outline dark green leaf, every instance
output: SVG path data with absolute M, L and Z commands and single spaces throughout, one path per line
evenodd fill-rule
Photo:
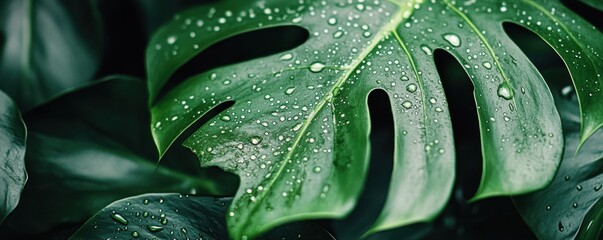
M 42 232 L 63 223 L 77 223 L 86 219 L 103 207 L 115 200 L 134 195 L 150 192 L 191 192 L 216 195 L 230 194 L 233 190 L 218 174 L 212 181 L 207 179 L 209 171 L 202 172 L 198 171 L 183 172 L 157 165 L 154 160 L 157 156 L 152 154 L 153 142 L 147 127 L 149 123 L 144 85 L 142 81 L 121 77 L 113 77 L 88 87 L 72 92 L 33 111 L 25 117 L 31 131 L 26 159 L 30 173 L 30 180 L 24 192 L 21 204 L 6 221 L 6 231 L 18 234 L 33 234 Z M 188 169 L 196 169 L 194 159 L 182 157 L 175 159 Z M 186 160 L 191 160 L 190 165 L 186 165 Z M 222 185 L 218 187 L 220 180 Z
M 226 228 L 225 215 L 231 198 L 219 198 L 183 195 L 179 194 L 147 194 L 117 201 L 106 207 L 89 220 L 71 239 L 136 239 L 202 239 L 206 240 L 225 239 L 229 238 Z M 327 231 L 311 223 L 295 223 L 278 228 L 266 234 L 258 239 L 271 240 L 304 239 L 322 240 L 334 239 Z
M 597 240 L 603 225 L 603 169 L 603 131 L 598 131 L 580 147 L 580 114 L 577 107 L 577 100 L 571 86 L 560 87 L 556 86 L 552 88 L 559 90 L 562 94 L 556 94 L 557 105 L 562 117 L 565 140 L 565 148 L 564 157 L 558 172 L 551 185 L 544 189 L 527 195 L 513 198 L 517 208 L 524 219 L 537 236 L 541 239 L 582 239 Z
M 27 174 L 25 170 L 25 164 L 24 160 L 26 147 L 25 145 L 27 132 L 19 111 L 13 102 L 7 95 L 0 91 L 0 204 L 0 223 L 2 223 L 6 216 L 13 211 L 19 201 L 23 189 L 27 180 Z
M 100 19 L 96 10 L 91 0 L 2 0 L 0 4 L 0 34 L 5 38 L 0 46 L 0 88 L 13 98 L 24 112 L 44 102 L 69 88 L 80 85 L 91 80 L 99 64 L 102 35 Z
M 586 138 L 603 123 L 602 105 L 603 34 L 555 0 L 483 1 L 223 1 L 184 12 L 158 31 L 147 48 L 147 65 L 154 137 L 161 154 L 193 123 L 211 109 L 222 102 L 235 101 L 234 105 L 204 125 L 184 143 L 200 157 L 202 166 L 217 166 L 239 175 L 242 183 L 231 208 L 232 216 L 227 220 L 234 238 L 252 237 L 274 226 L 297 219 L 344 216 L 352 209 L 363 185 L 369 154 L 369 124 L 365 99 L 374 88 L 382 88 L 389 94 L 396 127 L 396 151 L 388 198 L 380 216 L 370 232 L 433 219 L 446 203 L 454 178 L 454 148 L 447 103 L 433 60 L 433 50 L 442 49 L 454 55 L 465 68 L 474 85 L 481 133 L 484 167 L 481 184 L 474 199 L 500 195 L 520 194 L 543 188 L 551 181 L 558 166 L 563 146 L 560 120 L 549 90 L 537 69 L 505 33 L 502 22 L 514 22 L 532 30 L 551 45 L 566 62 L 577 87 L 583 113 L 582 140 Z M 283 25 L 304 27 L 311 37 L 298 48 L 279 54 L 219 68 L 191 77 L 158 99 L 160 91 L 173 74 L 206 48 L 227 38 L 241 33 Z
M 599 10 L 603 11 L 603 1 L 599 0 L 579 0 Z

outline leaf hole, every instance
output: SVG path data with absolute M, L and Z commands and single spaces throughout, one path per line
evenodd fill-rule
M 304 28 L 297 26 L 279 26 L 252 31 L 233 36 L 218 42 L 210 47 L 206 49 L 182 66 L 173 74 L 171 78 L 162 89 L 157 99 L 159 99 L 177 85 L 187 79 L 191 77 L 209 70 L 271 55 L 293 49 L 306 42 L 309 37 L 308 31 Z
M 383 90 L 377 89 L 370 93 L 368 99 L 368 106 L 370 114 L 371 128 L 370 138 L 371 150 L 370 163 L 364 189 L 359 198 L 354 209 L 345 219 L 334 221 L 333 228 L 333 232 L 338 239 L 359 239 L 362 234 L 376 221 L 386 201 L 392 174 L 395 144 L 395 132 L 390 100 L 388 94 Z

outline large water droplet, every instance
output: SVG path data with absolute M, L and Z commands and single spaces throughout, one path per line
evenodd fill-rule
M 290 95 L 295 91 L 296 87 L 289 87 L 291 88 L 287 88 L 285 92 L 286 95 Z
M 133 236 L 131 237 L 138 238 L 140 236 L 138 232 L 137 231 L 133 231 L 131 235 Z
M 444 34 L 442 37 L 453 46 L 455 47 L 459 47 L 461 45 L 461 41 L 459 37 L 455 34 L 450 33 L 448 34 Z
M 147 225 L 147 229 L 152 232 L 158 232 L 163 230 L 164 228 L 165 227 L 151 225 Z
M 283 54 L 279 59 L 284 61 L 289 60 L 291 60 L 293 58 L 293 54 L 289 53 L 285 54 Z
M 432 55 L 432 51 L 429 47 L 425 45 L 421 45 L 421 47 L 420 47 L 423 52 L 428 55 Z
M 315 166 L 313 169 L 313 172 L 316 173 L 320 173 L 322 170 L 323 169 L 319 166 Z
M 506 100 L 509 100 L 513 98 L 513 93 L 507 82 L 502 82 L 498 87 L 497 93 L 499 97 L 500 97 Z
M 177 39 L 177 37 L 173 36 L 171 36 L 167 38 L 167 43 L 171 45 L 175 43 Z
M 331 25 L 335 25 L 337 23 L 337 19 L 333 17 L 332 17 L 328 19 L 328 24 Z
M 483 62 L 482 65 L 487 69 L 491 69 L 492 68 L 492 64 L 491 63 L 486 61 L 487 62 Z
M 320 72 L 325 68 L 325 64 L 324 64 L 320 62 L 315 62 L 310 65 L 310 71 L 316 73 Z
M 414 93 L 417 89 L 417 85 L 413 83 L 412 83 L 408 85 L 407 84 L 406 90 L 412 93 Z
M 126 219 L 121 215 L 117 213 L 113 213 L 112 215 L 111 213 L 111 218 L 117 222 L 118 222 L 123 225 L 128 225 L 128 220 Z
M 254 145 L 258 145 L 260 142 L 261 144 L 262 138 L 258 136 L 253 136 L 250 140 L 250 142 Z
M 409 101 L 404 101 L 402 104 L 403 107 L 407 109 L 410 109 L 412 107 L 412 103 Z

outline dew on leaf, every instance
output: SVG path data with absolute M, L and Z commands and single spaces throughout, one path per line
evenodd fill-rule
M 320 62 L 315 62 L 310 65 L 310 71 L 316 73 L 320 72 L 325 68 L 325 64 L 324 64 Z
M 137 238 L 141 235 L 136 231 L 133 231 L 131 235 L 133 236 L 131 237 Z
M 577 184 L 579 185 L 576 186 L 576 190 L 581 191 L 583 189 L 582 185 Z
M 407 84 L 406 90 L 412 93 L 416 92 L 417 88 L 417 85 L 413 83 L 412 83 L 408 85 Z
M 260 142 L 261 144 L 262 138 L 258 136 L 252 136 L 254 137 L 250 138 L 250 142 L 254 145 L 258 145 Z
M 335 25 L 337 23 L 337 19 L 333 17 L 332 17 L 328 19 L 328 24 L 331 25 Z
M 558 224 L 558 230 L 561 232 L 563 232 L 565 229 L 562 223 L 559 221 Z
M 412 103 L 409 101 L 404 101 L 402 104 L 403 107 L 407 109 L 411 108 L 412 107 Z
M 491 63 L 486 61 L 487 62 L 483 62 L 482 65 L 487 69 L 491 69 L 492 68 L 492 64 Z
M 171 45 L 175 43 L 177 39 L 175 36 L 171 36 L 167 38 L 167 43 Z
M 220 120 L 227 122 L 229 122 L 231 120 L 230 116 L 226 115 L 223 116 L 219 118 L 222 119 Z
M 432 56 L 432 52 L 431 50 L 428 46 L 424 45 L 420 45 L 422 46 L 420 47 L 422 51 L 426 54 L 430 56 L 431 54 Z
M 319 166 L 315 166 L 313 169 L 313 172 L 316 173 L 320 173 L 322 170 L 323 169 Z
M 158 232 L 163 230 L 164 228 L 164 227 L 152 225 L 147 225 L 147 229 L 152 232 Z
M 287 88 L 285 92 L 286 95 L 290 95 L 295 91 L 296 87 L 289 87 L 291 88 Z
M 112 215 L 111 213 L 111 218 L 117 222 L 123 225 L 128 225 L 128 220 L 123 217 L 123 216 L 118 213 L 113 213 Z
M 600 184 L 598 185 L 593 188 L 595 190 L 593 191 L 597 191 L 601 190 L 601 189 L 603 186 L 602 184 Z
M 343 31 L 339 30 L 340 31 L 336 31 L 333 35 L 333 37 L 337 39 L 343 36 Z
M 449 43 L 453 46 L 455 47 L 459 47 L 461 45 L 461 41 L 459 37 L 455 34 L 450 33 L 448 34 L 444 34 L 442 37 Z
M 509 83 L 504 82 L 500 84 L 499 84 L 497 92 L 498 96 L 506 100 L 509 100 L 513 98 L 513 94 L 511 89 L 508 84 Z
M 285 53 L 287 54 L 283 54 L 282 57 L 281 55 L 279 59 L 284 61 L 289 60 L 291 60 L 293 58 L 293 54 L 289 53 Z

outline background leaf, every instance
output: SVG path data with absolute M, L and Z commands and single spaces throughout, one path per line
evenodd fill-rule
M 0 88 L 13 98 L 18 105 L 25 112 L 62 92 L 91 80 L 99 65 L 102 41 L 102 28 L 99 16 L 92 0 L 65 0 L 61 1 L 51 0 L 5 0 L 0 3 L 0 32 L 4 37 L 4 41 L 0 41 L 0 54 Z
M 0 204 L 0 223 L 2 223 L 9 213 L 11 213 L 18 203 L 23 189 L 27 180 L 27 176 L 24 159 L 26 146 L 25 144 L 27 133 L 25 126 L 21 118 L 20 112 L 13 102 L 7 95 L 0 91 L 0 175 Z
M 219 166 L 240 176 L 242 184 L 229 214 L 230 230 L 234 237 L 253 236 L 272 226 L 297 219 L 317 217 L 341 218 L 351 210 L 361 189 L 366 170 L 369 149 L 367 138 L 369 127 L 366 106 L 367 95 L 377 87 L 389 93 L 396 130 L 396 151 L 388 197 L 381 215 L 370 232 L 433 219 L 443 207 L 450 192 L 454 175 L 453 143 L 447 104 L 433 61 L 434 50 L 441 49 L 450 53 L 464 66 L 473 83 L 482 139 L 483 169 L 482 182 L 473 200 L 494 196 L 519 194 L 540 189 L 551 181 L 558 166 L 562 148 L 561 126 L 550 91 L 538 71 L 504 31 L 502 22 L 514 22 L 534 31 L 558 51 L 568 64 L 578 90 L 584 114 L 583 137 L 587 136 L 603 122 L 599 115 L 601 82 L 598 72 L 603 62 L 598 57 L 602 45 L 585 45 L 587 36 L 603 39 L 603 34 L 555 1 L 536 1 L 523 0 L 509 4 L 498 1 L 380 2 L 295 2 L 270 1 L 258 3 L 224 1 L 184 12 L 157 32 L 147 50 L 147 66 L 154 136 L 160 152 L 165 151 L 184 130 L 211 109 L 224 102 L 234 102 L 234 105 L 203 125 L 184 143 L 200 157 L 203 166 Z M 192 77 L 171 90 L 162 88 L 185 64 L 209 46 L 240 33 L 284 25 L 304 27 L 310 34 L 308 41 L 291 51 L 215 69 Z M 321 199 L 324 204 L 314 205 L 316 199 Z
M 598 0 L 579 0 L 599 10 L 603 11 L 603 2 Z
M 562 85 L 567 80 L 558 78 L 563 75 L 557 71 L 550 75 L 557 80 L 553 89 L 557 89 L 556 102 L 562 117 L 565 137 L 565 148 L 564 157 L 559 170 L 553 182 L 545 189 L 529 194 L 513 198 L 516 206 L 522 216 L 531 228 L 540 239 L 589 239 L 596 240 L 600 234 L 603 224 L 601 217 L 603 213 L 603 148 L 600 143 L 603 139 L 603 131 L 598 131 L 578 149 L 580 145 L 580 115 L 578 111 L 576 95 L 571 85 Z
M 199 171 L 190 155 L 171 155 L 162 166 L 156 165 L 151 136 L 147 128 L 149 120 L 146 110 L 146 95 L 143 81 L 117 76 L 70 93 L 28 113 L 25 118 L 31 132 L 28 142 L 27 165 L 30 170 L 30 180 L 22 196 L 22 202 L 2 227 L 0 234 L 7 238 L 21 238 L 64 226 L 59 224 L 77 224 L 86 219 L 111 202 L 125 197 L 150 192 L 176 192 L 224 195 L 232 193 L 236 183 L 211 170 Z M 170 163 L 176 163 L 180 168 L 169 168 L 164 166 Z
M 103 209 L 88 221 L 71 239 L 112 238 L 120 239 L 127 238 L 158 239 L 187 239 L 191 238 L 212 240 L 217 239 L 229 239 L 226 229 L 225 214 L 232 198 L 220 198 L 193 196 L 178 194 L 146 194 L 117 201 Z M 311 223 L 297 223 L 280 227 L 257 239 L 268 240 L 295 239 L 314 239 L 319 240 L 334 239 L 327 231 Z

